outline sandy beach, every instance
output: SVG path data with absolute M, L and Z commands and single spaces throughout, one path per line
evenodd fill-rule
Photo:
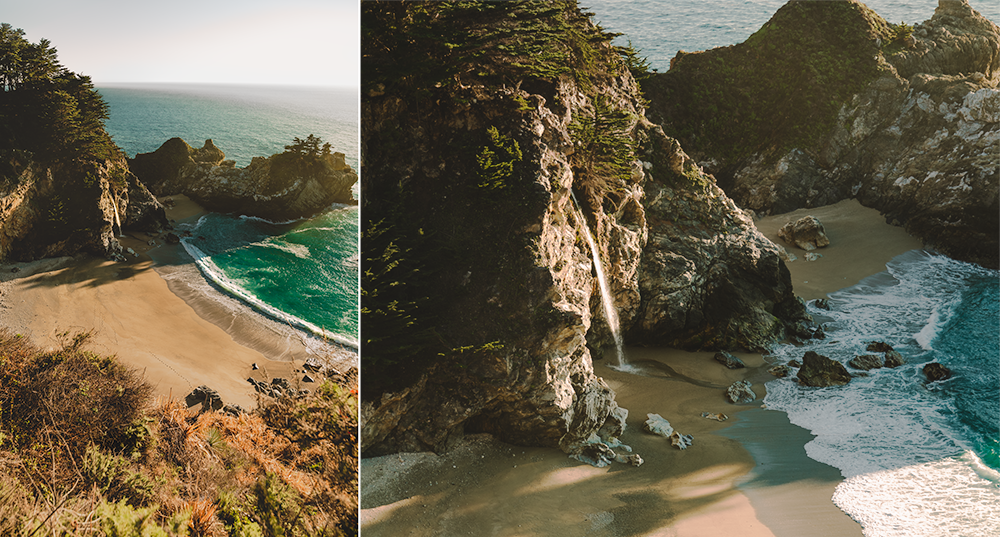
M 761 409 L 765 382 L 772 378 L 761 355 L 737 354 L 749 367 L 730 371 L 713 359 L 713 353 L 692 353 L 668 349 L 632 348 L 626 350 L 629 362 L 641 370 L 636 375 L 608 368 L 609 358 L 595 361 L 595 370 L 616 392 L 619 405 L 629 410 L 628 428 L 621 439 L 646 461 L 639 468 L 618 464 L 598 469 L 572 460 L 558 450 L 510 446 L 483 435 L 470 435 L 460 447 L 446 454 L 410 453 L 363 459 L 361 463 L 361 529 L 363 535 L 584 535 L 607 536 L 658 535 L 683 537 L 724 535 L 794 537 L 862 536 L 860 526 L 830 501 L 841 476 L 837 469 L 808 458 L 803 447 L 813 435 L 789 422 L 784 413 Z M 862 207 L 854 200 L 765 218 L 758 222 L 760 231 L 799 258 L 788 264 L 797 293 L 805 299 L 819 298 L 885 269 L 885 264 L 897 254 L 922 246 L 901 229 L 887 225 L 877 211 Z M 832 245 L 817 251 L 824 256 L 815 261 L 805 261 L 804 252 L 777 239 L 777 228 L 809 213 L 823 221 Z M 641 431 L 648 412 L 662 415 L 677 431 L 694 436 L 693 446 L 681 452 L 664 439 Z M 758 400 L 746 405 L 733 405 L 724 398 L 725 387 L 744 378 L 751 381 Z M 701 417 L 703 412 L 728 414 L 729 419 L 721 423 Z
M 0 265 L 0 326 L 29 337 L 36 345 L 51 348 L 59 345 L 61 333 L 93 332 L 88 348 L 98 353 L 117 355 L 120 360 L 143 372 L 159 397 L 181 398 L 201 384 L 218 390 L 224 401 L 253 409 L 258 398 L 246 378 L 286 377 L 294 382 L 302 376 L 297 370 L 312 352 L 329 357 L 332 365 L 344 369 L 356 364 L 356 352 L 320 342 L 284 325 L 270 320 L 211 287 L 179 245 L 165 245 L 162 240 L 133 232 L 120 239 L 123 247 L 135 250 L 122 263 L 89 256 Z M 182 196 L 171 196 L 167 217 L 177 222 L 192 221 L 204 213 L 199 206 Z

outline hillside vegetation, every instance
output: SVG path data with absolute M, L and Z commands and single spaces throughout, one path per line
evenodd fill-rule
M 65 335 L 61 349 L 42 352 L 23 337 L 0 330 L 0 535 L 169 536 L 269 536 L 355 535 L 357 524 L 357 376 L 340 385 L 328 380 L 307 397 L 262 400 L 257 412 L 234 414 L 185 408 L 179 401 L 152 401 L 150 387 L 138 374 L 113 358 L 86 351 L 87 334 Z

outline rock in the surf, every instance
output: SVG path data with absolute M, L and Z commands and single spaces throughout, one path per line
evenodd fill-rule
M 851 376 L 842 363 L 808 350 L 803 357 L 803 365 L 797 373 L 797 377 L 804 385 L 815 387 L 824 387 L 845 385 L 851 380 Z
M 866 348 L 867 351 L 872 352 L 882 352 L 884 353 L 893 350 L 893 347 L 887 343 L 879 341 L 869 342 Z
M 885 367 L 894 368 L 902 365 L 906 363 L 905 360 L 899 352 L 894 350 L 890 350 L 885 353 Z
M 936 362 L 932 362 L 923 367 L 923 372 L 927 378 L 928 382 L 932 382 L 949 379 L 952 375 L 952 371 L 942 364 Z
M 848 363 L 852 368 L 868 371 L 869 370 L 883 367 L 884 362 L 884 358 L 876 355 L 867 354 L 865 355 L 858 355 L 851 359 Z
M 791 372 L 791 368 L 787 365 L 781 364 L 772 367 L 768 369 L 769 373 L 776 377 L 781 378 L 787 377 Z

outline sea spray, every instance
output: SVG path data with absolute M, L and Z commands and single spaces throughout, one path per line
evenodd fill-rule
M 591 250 L 595 266 L 598 281 L 600 286 L 602 303 L 608 324 L 615 342 L 619 367 L 625 369 L 626 365 L 623 348 L 623 344 L 617 312 L 600 258 L 599 252 L 575 193 L 571 189 L 570 194 L 579 213 L 587 241 Z

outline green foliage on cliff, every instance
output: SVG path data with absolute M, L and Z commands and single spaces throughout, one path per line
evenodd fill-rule
M 572 76 L 583 86 L 589 86 L 591 78 L 601 73 L 607 66 L 600 61 L 616 34 L 604 32 L 589 22 L 589 14 L 578 11 L 574 2 L 511 1 L 507 2 L 473 1 L 452 2 L 368 2 L 362 12 L 362 90 L 364 94 L 378 93 L 403 86 L 424 94 L 435 88 L 453 88 L 477 83 L 487 86 L 516 85 L 529 78 L 553 80 L 562 75 Z
M 636 119 L 626 111 L 615 109 L 604 95 L 596 95 L 594 99 L 593 115 L 575 116 L 569 127 L 570 132 L 580 151 L 578 161 L 585 180 L 598 182 L 602 190 L 612 189 L 628 181 L 631 175 L 631 166 L 635 159 L 636 142 L 632 138 L 628 130 Z
M 109 116 L 107 105 L 96 91 L 90 78 L 71 72 L 58 62 L 56 51 L 46 39 L 32 44 L 25 39 L 23 30 L 14 28 L 7 22 L 0 25 L 0 149 L 21 149 L 33 152 L 39 160 L 49 163 L 71 163 L 116 157 L 120 152 L 103 128 L 103 120 Z
M 508 181 L 514 174 L 514 166 L 523 159 L 523 155 L 516 140 L 508 136 L 500 134 L 496 127 L 490 127 L 487 132 L 490 139 L 489 144 L 483 146 L 477 157 L 479 169 L 479 187 L 491 190 L 503 189 L 511 186 Z
M 598 189 L 614 190 L 629 174 L 634 151 L 628 132 L 636 119 L 607 97 L 610 79 L 645 64 L 632 49 L 611 46 L 615 34 L 603 31 L 571 1 L 363 2 L 362 7 L 362 155 L 362 358 L 367 399 L 410 384 L 429 368 L 460 374 L 476 369 L 476 364 L 513 355 L 525 338 L 560 320 L 535 303 L 525 288 L 545 286 L 546 271 L 532 269 L 539 248 L 524 227 L 542 215 L 550 195 L 537 180 L 539 143 L 525 118 L 544 98 L 546 107 L 556 111 L 571 104 L 558 102 L 572 85 L 584 93 L 585 101 L 595 103 L 592 114 L 575 120 L 573 165 Z
M 897 34 L 876 13 L 857 1 L 817 2 L 793 0 L 784 6 L 760 29 L 741 44 L 693 54 L 678 53 L 667 73 L 654 76 L 643 84 L 644 93 L 652 100 L 651 119 L 662 122 L 667 133 L 678 138 L 689 153 L 711 156 L 721 161 L 723 170 L 731 169 L 760 152 L 776 155 L 795 147 L 806 148 L 820 141 L 834 125 L 840 106 L 879 74 L 878 42 L 891 40 Z

